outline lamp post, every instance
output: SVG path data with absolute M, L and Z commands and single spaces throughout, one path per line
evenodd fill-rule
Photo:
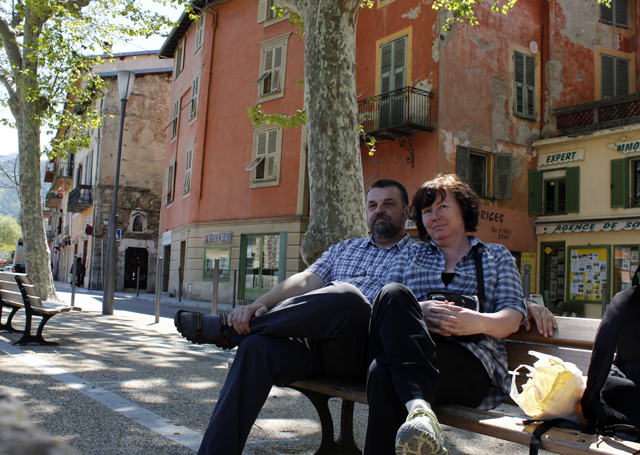
M 117 76 L 119 93 L 121 102 L 119 135 L 116 162 L 112 211 L 109 224 L 109 232 L 107 254 L 107 259 L 103 299 L 102 314 L 112 315 L 114 310 L 115 273 L 117 250 L 116 232 L 117 204 L 117 200 L 119 180 L 122 143 L 126 104 L 131 94 L 135 78 L 135 74 L 131 71 L 119 71 Z

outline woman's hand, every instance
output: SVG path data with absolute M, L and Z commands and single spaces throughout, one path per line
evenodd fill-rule
M 453 303 L 447 301 L 443 301 L 428 300 L 420 303 L 423 313 L 423 317 L 430 332 L 439 334 L 445 336 L 457 335 L 459 333 L 454 333 L 459 327 L 460 321 L 458 317 L 459 313 L 463 312 L 465 309 L 457 306 Z

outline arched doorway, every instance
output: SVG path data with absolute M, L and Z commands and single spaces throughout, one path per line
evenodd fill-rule
M 140 268 L 140 290 L 147 290 L 148 253 L 147 248 L 135 248 L 131 247 L 126 249 L 125 256 L 124 279 L 124 288 L 136 288 L 138 265 Z

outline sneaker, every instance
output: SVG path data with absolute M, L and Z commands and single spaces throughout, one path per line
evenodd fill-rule
M 224 349 L 231 349 L 235 347 L 228 337 L 227 314 L 213 315 L 208 315 L 198 312 L 179 309 L 174 316 L 174 323 L 179 333 L 185 338 L 195 344 L 214 344 Z
M 440 425 L 434 413 L 430 410 L 420 408 L 409 414 L 405 423 L 399 428 L 396 438 L 396 455 L 439 455 L 446 454 L 447 450 L 444 446 L 444 436 Z

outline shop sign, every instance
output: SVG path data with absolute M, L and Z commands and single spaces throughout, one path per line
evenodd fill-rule
M 203 242 L 205 246 L 215 244 L 226 244 L 231 243 L 232 239 L 232 232 L 220 232 L 210 233 L 204 234 Z
M 550 234 L 567 233 L 611 231 L 630 230 L 640 230 L 640 219 L 634 219 L 630 220 L 621 220 L 599 221 L 597 222 L 576 220 L 575 222 L 554 224 L 540 224 L 536 226 L 536 234 Z
M 173 231 L 168 231 L 163 233 L 163 246 L 169 245 L 171 244 L 172 232 Z
M 546 166 L 550 166 L 563 165 L 575 161 L 584 160 L 584 149 L 578 149 L 574 150 L 562 152 L 543 155 L 539 155 L 538 160 L 538 166 L 541 167 Z
M 640 140 L 632 140 L 634 141 L 619 142 L 617 143 L 607 144 L 607 147 L 613 150 L 615 150 L 624 154 L 629 154 L 640 153 Z

